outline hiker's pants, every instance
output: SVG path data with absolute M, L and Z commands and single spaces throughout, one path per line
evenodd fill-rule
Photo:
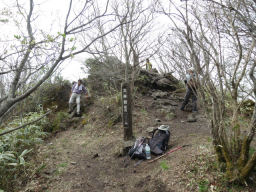
M 185 110 L 184 109 L 185 107 L 188 103 L 190 98 L 192 98 L 192 111 L 197 111 L 197 98 L 196 94 L 197 94 L 195 89 L 193 89 L 189 87 L 187 87 L 187 89 L 185 97 L 181 107 L 181 109 Z
M 72 92 L 69 102 L 69 110 L 72 110 L 72 106 L 74 102 L 74 100 L 76 100 L 77 108 L 77 114 L 80 114 L 80 100 L 81 94 L 73 93 Z

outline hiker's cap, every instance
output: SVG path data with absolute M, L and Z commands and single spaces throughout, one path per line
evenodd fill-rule
M 170 129 L 169 125 L 161 125 L 157 128 L 160 130 L 167 131 L 169 131 L 169 127 Z
M 190 71 L 194 72 L 194 67 L 193 69 L 192 67 L 187 70 Z

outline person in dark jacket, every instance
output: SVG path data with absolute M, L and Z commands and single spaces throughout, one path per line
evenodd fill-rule
M 181 107 L 180 110 L 184 111 L 185 107 L 188 103 L 190 98 L 192 98 L 192 103 L 193 109 L 192 107 L 192 112 L 194 112 L 198 111 L 197 106 L 197 94 L 196 89 L 197 89 L 196 85 L 196 81 L 195 76 L 194 69 L 190 68 L 188 71 L 188 75 L 187 73 L 186 78 L 184 81 L 185 83 L 187 88 L 185 97 Z

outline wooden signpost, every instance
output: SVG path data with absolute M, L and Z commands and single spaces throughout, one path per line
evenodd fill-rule
M 132 122 L 132 114 L 131 99 L 130 84 L 127 82 L 123 83 L 122 84 L 122 116 L 124 131 L 124 140 L 129 140 L 133 139 Z

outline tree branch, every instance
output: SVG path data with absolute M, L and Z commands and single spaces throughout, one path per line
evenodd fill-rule
M 0 136 L 3 136 L 4 135 L 20 129 L 25 127 L 31 124 L 35 123 L 40 120 L 46 116 L 53 111 L 50 110 L 48 111 L 43 115 L 35 120 L 20 126 L 10 130 L 0 133 Z

